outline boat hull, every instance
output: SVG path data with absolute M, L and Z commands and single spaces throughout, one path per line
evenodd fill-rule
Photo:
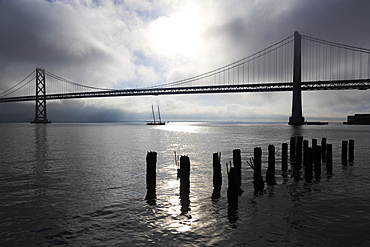
M 167 123 L 163 122 L 158 122 L 152 123 L 154 122 L 149 122 L 145 124 L 150 125 L 164 125 Z

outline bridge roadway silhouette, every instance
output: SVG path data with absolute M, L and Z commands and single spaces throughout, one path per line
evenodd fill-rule
M 259 92 L 293 91 L 293 82 L 287 82 L 285 83 L 264 83 L 256 84 L 234 85 L 207 86 L 203 86 L 168 88 L 154 88 L 132 89 L 102 91 L 58 94 L 49 94 L 45 95 L 45 100 L 66 99 L 86 98 L 105 97 L 132 96 L 151 96 L 182 94 L 192 94 L 225 93 Z M 327 90 L 351 90 L 355 89 L 360 90 L 365 90 L 370 89 L 370 79 L 358 79 L 356 80 L 328 81 L 302 82 L 301 85 L 301 91 Z M 37 95 L 25 96 L 16 97 L 0 98 L 0 102 L 36 101 Z
M 52 74 L 40 68 L 36 69 L 36 95 L 27 95 L 4 97 L 18 91 L 31 81 L 21 84 L 25 79 L 12 88 L 13 91 L 0 94 L 0 102 L 36 101 L 35 120 L 31 123 L 51 123 L 47 118 L 46 100 L 104 97 L 158 95 L 226 93 L 293 91 L 292 114 L 289 120 L 290 125 L 301 125 L 306 123 L 302 114 L 302 106 L 301 91 L 324 90 L 366 90 L 370 88 L 370 49 L 360 48 L 326 41 L 301 35 L 297 31 L 293 35 L 265 49 L 250 56 L 212 71 L 182 80 L 152 87 L 133 89 L 106 89 L 88 86 L 72 82 Z M 69 85 L 70 89 L 64 89 L 62 93 L 60 89 L 53 93 L 46 91 L 46 75 L 59 82 Z M 280 82 L 270 82 L 276 79 Z M 302 40 L 305 45 L 302 49 Z M 303 76 L 306 81 L 301 81 Z

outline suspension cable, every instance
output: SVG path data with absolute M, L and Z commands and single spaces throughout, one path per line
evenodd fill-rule
M 68 80 L 56 75 L 51 73 L 47 71 L 45 71 L 45 75 L 46 74 L 55 79 L 74 86 L 79 86 L 85 88 L 100 90 L 107 91 L 111 91 L 116 90 L 118 89 L 103 88 L 91 86 L 89 86 L 81 84 Z
M 16 89 L 13 88 L 15 88 L 25 81 L 26 80 L 33 74 L 34 74 L 36 70 L 33 71 L 26 77 L 21 81 L 12 87 L 6 90 L 1 93 L 0 92 L 0 97 L 3 97 L 15 92 L 22 88 L 35 78 L 35 76 L 30 80 L 27 82 L 22 86 Z M 14 91 L 11 91 L 12 90 Z M 9 92 L 10 91 L 12 92 Z

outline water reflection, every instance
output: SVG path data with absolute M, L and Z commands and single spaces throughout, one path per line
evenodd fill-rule
M 47 192 L 47 183 L 45 179 L 46 174 L 48 167 L 48 156 L 49 152 L 48 147 L 47 130 L 47 126 L 43 125 L 35 125 L 35 143 L 34 162 L 33 171 L 36 175 L 35 182 L 36 188 L 36 195 L 41 196 Z
M 35 128 L 35 165 L 34 169 L 37 174 L 41 174 L 41 175 L 45 172 L 47 165 L 48 148 L 47 137 L 47 133 L 46 126 L 44 125 L 36 125 Z
M 304 130 L 303 126 L 299 125 L 291 125 L 291 136 L 293 137 L 304 136 Z
M 180 122 L 176 123 L 171 123 L 167 125 L 161 127 L 162 130 L 173 131 L 178 132 L 193 133 L 197 133 L 201 131 L 202 127 L 200 126 L 196 123 L 183 123 Z
M 357 148 L 356 165 L 341 167 L 339 157 L 340 140 L 357 133 L 346 133 L 340 125 L 331 132 L 317 132 L 316 128 L 304 126 L 306 133 L 298 132 L 298 136 L 325 136 L 334 143 L 334 178 L 307 185 L 302 181 L 295 183 L 290 169 L 283 184 L 267 187 L 265 194 L 254 197 L 251 172 L 244 168 L 244 194 L 239 197 L 237 208 L 232 209 L 226 199 L 227 179 L 224 175 L 224 185 L 219 198 L 211 200 L 212 188 L 212 173 L 210 157 L 212 152 L 228 150 L 227 159 L 231 159 L 230 151 L 234 146 L 250 152 L 255 146 L 267 144 L 267 140 L 282 144 L 291 134 L 291 128 L 285 125 L 277 131 L 262 125 L 257 127 L 247 125 L 240 127 L 199 124 L 194 126 L 207 133 L 200 132 L 195 135 L 174 131 L 163 130 L 158 127 L 125 126 L 85 125 L 60 125 L 49 126 L 29 125 L 12 128 L 6 126 L 2 128 L 1 184 L 0 188 L 1 206 L 3 246 L 51 245 L 90 246 L 138 245 L 169 246 L 173 245 L 216 246 L 248 245 L 259 246 L 271 245 L 282 246 L 335 246 L 346 245 L 360 246 L 366 237 L 370 219 L 367 215 L 369 202 L 367 177 L 368 171 L 368 131 L 356 135 L 363 135 L 362 145 Z M 195 160 L 192 175 L 191 192 L 186 203 L 180 199 L 180 181 L 176 179 L 176 172 L 173 160 L 173 149 L 188 153 Z M 164 157 L 158 167 L 156 205 L 145 203 L 145 168 L 143 160 L 148 150 L 158 150 Z M 35 196 L 36 190 L 42 188 L 50 193 Z M 250 139 L 257 128 L 260 132 L 254 139 Z M 237 212 L 236 219 L 231 211 Z M 185 208 L 187 213 L 182 215 Z

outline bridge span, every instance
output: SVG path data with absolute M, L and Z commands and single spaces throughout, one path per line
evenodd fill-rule
M 174 88 L 131 89 L 88 92 L 57 94 L 46 94 L 44 98 L 47 100 L 66 99 L 88 98 L 105 97 L 141 96 L 154 96 L 165 95 L 188 94 L 206 94 L 229 93 L 258 92 L 284 92 L 293 90 L 293 82 L 287 82 L 285 83 L 275 83 L 253 84 L 230 86 L 226 85 L 216 86 L 182 87 Z M 364 79 L 360 80 L 327 81 L 307 82 L 301 82 L 301 91 L 328 90 L 365 90 L 370 89 L 370 79 Z M 0 98 L 0 102 L 36 101 L 37 96 L 33 95 L 34 96 L 22 96 L 16 97 Z
M 47 118 L 46 100 L 104 97 L 140 96 L 151 95 L 204 94 L 258 92 L 275 92 L 292 91 L 292 114 L 289 120 L 289 124 L 294 125 L 306 124 L 302 112 L 302 103 L 301 92 L 317 90 L 366 90 L 370 88 L 370 49 L 355 47 L 322 40 L 300 34 L 296 31 L 293 35 L 254 54 L 214 70 L 195 76 L 181 80 L 145 88 L 131 89 L 111 89 L 85 85 L 73 82 L 53 74 L 43 69 L 39 68 L 14 86 L 0 94 L 0 103 L 5 102 L 35 101 L 35 119 L 31 123 L 51 123 Z M 30 93 L 32 86 L 36 94 Z

